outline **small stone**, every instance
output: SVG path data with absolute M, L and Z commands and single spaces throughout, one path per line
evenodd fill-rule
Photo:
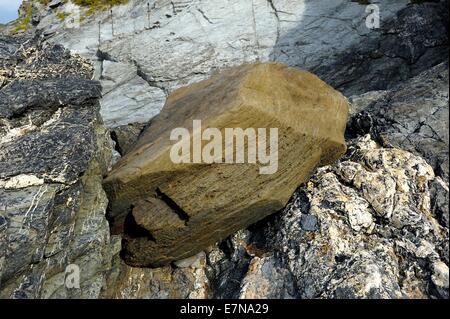
M 186 268 L 190 267 L 194 268 L 199 269 L 204 265 L 206 256 L 205 252 L 201 252 L 193 256 L 180 260 L 174 262 L 174 265 L 179 268 Z
M 121 126 L 111 129 L 111 135 L 113 139 L 116 143 L 115 148 L 120 154 L 122 156 L 129 152 L 137 141 L 140 134 L 144 128 L 146 124 L 135 123 Z
M 449 268 L 445 263 L 441 261 L 436 261 L 438 262 L 433 263 L 432 267 L 433 273 L 431 278 L 438 291 L 442 298 L 447 299 L 449 298 Z
M 52 0 L 52 2 L 51 0 L 49 4 L 48 2 L 48 7 L 52 9 L 53 9 L 61 5 L 62 4 L 62 0 Z
M 307 214 L 302 214 L 301 218 L 300 219 L 300 223 L 303 230 L 308 231 L 317 231 L 318 225 L 318 220 L 316 216 Z
M 0 217 L 0 230 L 1 230 L 5 229 L 7 225 L 7 221 L 5 217 L 1 216 Z
M 277 263 L 275 256 L 268 256 L 263 258 L 256 257 L 252 259 L 241 285 L 239 296 L 240 299 L 273 299 L 278 298 L 289 299 L 294 297 L 294 289 L 291 275 L 287 269 L 281 267 Z

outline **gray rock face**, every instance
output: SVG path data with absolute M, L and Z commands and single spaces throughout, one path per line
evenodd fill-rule
M 78 78 L 66 78 L 63 84 L 56 80 L 25 80 L 18 82 L 14 82 L 3 89 L 1 98 L 2 102 L 1 109 L 1 117 L 11 118 L 12 116 L 19 115 L 25 110 L 36 106 L 47 107 L 56 106 L 54 101 L 58 101 L 59 105 L 71 104 L 76 106 L 85 104 L 100 97 L 100 87 L 98 83 L 93 81 L 88 80 L 82 81 Z M 29 94 L 25 96 L 15 94 L 20 91 L 25 91 Z
M 19 48 L 15 39 L 0 37 L 1 54 L 0 72 L 4 77 L 0 93 L 0 250 L 0 298 L 50 298 L 74 297 L 97 298 L 103 283 L 104 272 L 109 263 L 109 229 L 105 216 L 107 199 L 101 186 L 102 177 L 109 165 L 110 150 L 98 111 L 99 83 L 90 80 L 93 68 L 80 57 L 72 57 L 64 48 L 45 45 L 34 39 L 30 39 Z M 71 264 L 77 265 L 81 271 L 80 289 L 72 290 L 65 286 L 66 267 Z M 11 73 L 11 63 L 15 68 Z
M 361 99 L 366 101 L 366 105 L 361 112 L 357 113 L 350 122 L 349 131 L 350 135 L 371 133 L 380 141 L 386 145 L 390 145 L 416 153 L 426 159 L 433 167 L 437 174 L 448 180 L 449 154 L 449 108 L 448 104 L 449 90 L 448 63 L 442 63 L 403 83 L 394 89 L 385 92 L 374 99 L 368 101 L 367 97 Z
M 158 114 L 165 102 L 166 96 L 163 90 L 152 86 L 138 73 L 136 66 L 125 63 L 120 63 L 103 60 L 101 80 L 103 88 L 103 97 L 101 101 L 101 115 L 108 127 L 115 127 L 127 125 L 133 123 L 142 123 Z
M 113 127 L 136 122 L 146 122 L 161 110 L 166 96 L 176 88 L 207 78 L 217 69 L 258 61 L 275 61 L 302 68 L 313 72 L 335 87 L 348 94 L 359 94 L 369 90 L 386 89 L 443 61 L 448 53 L 448 42 L 446 27 L 448 17 L 445 2 L 411 5 L 409 1 L 377 1 L 382 19 L 380 29 L 370 30 L 366 25 L 366 6 L 354 1 L 335 0 L 325 1 L 256 0 L 249 2 L 230 0 L 225 3 L 221 0 L 199 1 L 195 0 L 179 1 L 158 0 L 150 3 L 152 9 L 147 13 L 147 0 L 130 0 L 128 4 L 113 8 L 113 14 L 105 12 L 85 17 L 79 28 L 68 28 L 53 13 L 43 9 L 41 21 L 37 28 L 49 34 L 49 41 L 62 44 L 74 51 L 96 61 L 97 74 L 104 87 L 104 98 L 101 102 L 103 116 L 107 125 Z M 60 9 L 72 14 L 76 9 L 73 5 L 66 4 Z
M 347 95 L 360 94 L 372 90 L 382 90 L 391 88 L 397 84 L 430 68 L 443 61 L 448 57 L 448 1 L 442 1 L 438 3 L 429 3 L 417 5 L 410 4 L 401 9 L 399 4 L 391 5 L 384 3 L 379 3 L 381 18 L 380 29 L 376 29 L 370 32 L 361 32 L 361 22 L 350 21 L 346 23 L 348 28 L 353 28 L 353 32 L 346 36 L 358 39 L 343 50 L 326 51 L 326 59 L 322 58 L 317 64 L 309 66 L 303 61 L 292 61 L 293 65 L 301 67 L 307 67 L 331 85 Z M 302 59 L 304 45 L 290 47 L 293 48 L 287 52 L 298 59 Z M 281 44 L 276 46 L 275 51 L 283 49 L 284 40 L 280 40 Z M 301 43 L 302 39 L 293 31 L 292 36 L 297 38 Z M 337 13 L 341 18 L 345 15 Z M 339 36 L 332 32 L 333 36 Z

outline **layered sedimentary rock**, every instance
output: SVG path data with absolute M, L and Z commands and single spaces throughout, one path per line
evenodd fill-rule
M 110 215 L 114 229 L 124 232 L 124 258 L 130 265 L 157 266 L 190 256 L 239 229 L 243 228 L 283 208 L 298 185 L 306 181 L 315 167 L 333 162 L 345 152 L 344 132 L 349 107 L 345 98 L 312 74 L 278 64 L 254 64 L 234 68 L 215 75 L 210 79 L 178 90 L 169 96 L 167 103 L 159 116 L 142 135 L 133 150 L 120 161 L 106 179 L 104 185 L 110 199 Z M 243 150 L 238 149 L 238 139 L 220 142 L 220 151 L 212 150 L 214 160 L 209 162 L 195 162 L 196 150 L 193 146 L 189 162 L 176 163 L 171 154 L 174 143 L 171 139 L 172 130 L 178 128 L 189 128 L 192 143 L 204 133 L 192 128 L 192 120 L 200 120 L 203 128 L 217 128 L 222 137 L 227 137 L 226 128 L 255 129 L 264 128 L 265 137 L 259 130 L 254 144 L 265 153 L 276 152 L 276 168 L 268 174 L 261 171 L 260 165 L 266 165 L 258 155 L 258 162 L 250 162 L 251 137 L 242 144 Z M 269 128 L 278 128 L 277 145 L 269 144 Z M 239 152 L 244 152 L 245 161 L 236 163 Z M 233 165 L 226 160 L 228 150 L 234 157 Z
M 93 70 L 91 64 L 77 56 L 73 56 L 61 46 L 46 45 L 36 39 L 0 37 L 0 298 L 56 298 L 71 297 L 94 298 L 98 297 L 110 259 L 109 254 L 109 229 L 105 216 L 107 199 L 101 186 L 102 176 L 109 166 L 110 146 L 100 117 L 98 100 L 101 90 L 99 83 L 91 80 Z M 70 289 L 65 284 L 66 269 L 70 265 L 76 265 L 81 272 L 79 289 Z

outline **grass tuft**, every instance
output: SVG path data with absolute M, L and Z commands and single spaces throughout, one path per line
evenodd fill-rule
M 21 20 L 17 21 L 15 29 L 15 32 L 19 32 L 27 30 L 28 26 L 29 22 L 30 24 L 32 13 L 32 5 L 31 3 L 27 3 L 26 6 L 26 12 L 25 17 Z
M 129 2 L 129 0 L 72 0 L 73 3 L 83 7 L 88 7 L 90 12 L 92 12 L 106 10 L 113 6 L 118 5 L 125 4 Z

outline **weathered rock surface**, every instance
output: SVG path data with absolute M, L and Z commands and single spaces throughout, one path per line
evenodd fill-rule
M 111 130 L 111 137 L 116 144 L 115 150 L 122 156 L 126 154 L 131 151 L 143 131 L 147 126 L 139 123 L 134 123 L 130 124 L 116 127 Z
M 348 154 L 336 164 L 318 169 L 307 184 L 299 188 L 283 212 L 236 235 L 208 254 L 216 281 L 211 286 L 217 297 L 248 298 L 435 298 L 448 298 L 448 226 L 441 224 L 432 209 L 432 183 L 443 181 L 435 175 L 431 166 L 423 159 L 408 152 L 393 148 L 381 148 L 368 135 L 350 143 Z
M 372 90 L 383 90 L 395 87 L 398 83 L 406 80 L 446 60 L 449 52 L 448 39 L 448 0 L 442 1 L 424 1 L 420 4 L 398 1 L 388 3 L 377 0 L 381 19 L 380 28 L 368 31 L 365 27 L 365 19 L 352 20 L 346 15 L 345 6 L 337 1 L 329 1 L 336 5 L 336 10 L 327 19 L 337 19 L 342 21 L 336 23 L 346 31 L 325 33 L 321 31 L 322 27 L 319 20 L 312 23 L 307 30 L 311 29 L 318 31 L 319 37 L 313 39 L 311 35 L 305 39 L 302 30 L 306 26 L 301 24 L 287 35 L 281 38 L 275 48 L 274 53 L 280 56 L 279 62 L 289 61 L 289 65 L 303 67 L 307 63 L 309 70 L 346 95 L 359 94 Z M 322 41 L 326 42 L 325 46 L 331 49 L 319 54 L 314 54 L 314 45 L 309 44 Z M 351 40 L 340 37 L 345 33 Z M 339 37 L 333 41 L 328 40 L 334 36 Z M 318 6 L 323 1 L 316 1 Z M 312 12 L 318 10 L 311 8 Z
M 64 169 L 59 162 L 51 161 L 50 167 L 75 182 L 72 186 L 48 180 L 61 180 L 53 174 L 46 178 L 40 193 L 40 179 L 28 175 L 0 180 L 0 297 L 112 297 L 116 298 L 293 297 L 439 297 L 448 298 L 448 161 L 448 139 L 442 130 L 448 125 L 448 92 L 443 83 L 448 82 L 447 65 L 437 67 L 431 72 L 423 72 L 448 59 L 448 1 L 377 1 L 381 16 L 381 29 L 370 30 L 365 25 L 366 5 L 347 0 L 317 1 L 262 0 L 150 1 L 152 8 L 149 21 L 146 12 L 147 0 L 130 0 L 128 5 L 113 7 L 114 35 L 111 26 L 111 17 L 108 11 L 87 15 L 81 9 L 82 22 L 79 29 L 58 18 L 57 12 L 75 13 L 79 9 L 69 2 L 60 1 L 56 9 L 33 2 L 34 11 L 28 27 L 36 26 L 49 42 L 58 43 L 92 60 L 95 67 L 94 77 L 102 83 L 101 113 L 107 125 L 112 128 L 117 151 L 124 155 L 134 143 L 141 124 L 127 125 L 136 122 L 145 123 L 160 111 L 167 95 L 177 88 L 209 77 L 217 68 L 258 61 L 277 61 L 311 71 L 352 99 L 351 112 L 357 114 L 349 124 L 348 139 L 368 133 L 383 146 L 377 146 L 368 140 L 349 141 L 358 148 L 378 150 L 385 155 L 401 152 L 398 162 L 382 161 L 381 174 L 387 177 L 376 185 L 392 185 L 391 180 L 404 173 L 412 195 L 400 205 L 417 218 L 407 218 L 400 234 L 392 219 L 379 218 L 365 198 L 380 198 L 377 189 L 365 186 L 358 189 L 338 176 L 338 164 L 318 171 L 311 180 L 312 187 L 302 186 L 282 214 L 262 221 L 236 234 L 206 250 L 206 263 L 202 254 L 176 263 L 184 268 L 165 267 L 154 269 L 129 267 L 119 258 L 120 238 L 112 235 L 112 243 L 105 252 L 107 228 L 104 222 L 105 197 L 100 187 L 99 169 L 82 172 L 82 184 L 73 173 L 86 165 L 76 165 L 76 170 Z M 29 124 L 36 133 L 58 108 L 73 109 L 73 105 L 56 107 L 57 103 L 44 111 L 37 105 L 18 111 L 5 126 L 0 125 L 1 146 L 14 137 L 28 134 Z M 9 63 L 0 70 L 0 89 L 14 78 L 1 72 L 25 65 L 17 57 L 24 39 L 3 38 L 0 47 L 0 63 Z M 70 261 L 90 270 L 83 275 L 81 289 L 64 289 L 64 268 Z M 414 180 L 417 169 L 409 166 L 406 159 L 422 163 L 419 156 L 424 158 L 441 178 L 426 173 L 426 187 Z M 89 67 L 72 55 L 57 72 L 70 70 L 69 63 L 80 67 L 68 76 L 87 71 L 86 80 L 91 78 Z M 349 154 L 342 162 L 349 167 L 357 166 L 357 175 L 367 175 L 366 163 L 360 157 Z M 18 212 L 19 220 L 30 207 L 36 207 L 29 224 L 20 221 L 11 226 L 9 212 Z M 46 72 L 24 73 L 23 80 L 39 79 L 58 66 L 45 69 L 47 62 L 36 68 Z M 424 198 L 429 198 L 431 216 L 418 218 L 418 204 Z M 340 199 L 348 198 L 347 187 L 355 190 L 354 204 L 341 209 Z M 35 248 L 38 263 L 26 266 L 30 253 L 27 244 Z M 442 241 L 438 231 L 425 231 L 429 224 L 439 224 L 445 230 Z M 46 233 L 55 233 L 43 260 L 38 253 L 47 245 Z M 10 234 L 22 235 L 29 243 L 14 245 Z M 11 254 L 6 267 L 4 250 L 11 246 L 17 252 L 18 259 Z M 6 281 L 3 269 L 13 269 L 15 264 L 21 269 Z M 84 214 L 78 213 L 78 205 L 66 204 L 69 198 L 83 202 Z M 61 216 L 57 224 L 40 218 L 47 215 Z M 375 225 L 372 235 L 366 234 L 370 214 Z M 15 23 L 0 27 L 0 33 L 14 31 Z M 400 189 L 395 188 L 389 196 L 406 198 Z M 6 200 L 12 205 L 5 219 L 3 204 Z M 86 162 L 90 152 L 84 147 L 80 162 Z M 324 192 L 331 184 L 339 191 L 328 195 Z M 28 232 L 31 224 L 37 225 L 40 219 L 39 232 Z M 82 243 L 90 243 L 86 249 L 71 252 Z M 52 157 L 57 157 L 58 148 L 51 143 Z M 72 154 L 70 148 L 59 145 L 64 154 Z M 416 156 L 394 149 L 389 145 L 406 149 Z M 62 135 L 62 122 L 55 130 Z M 28 103 L 28 98 L 21 94 L 19 98 Z M 113 255 L 112 267 L 106 267 Z M 21 138 L 21 142 L 37 141 Z M 356 206 L 361 214 L 350 208 Z
M 101 81 L 103 89 L 103 97 L 101 101 L 101 114 L 106 126 L 114 128 L 120 126 L 124 126 L 133 123 L 143 123 L 152 118 L 159 113 L 166 99 L 166 94 L 159 88 L 150 86 L 144 78 L 139 74 L 136 66 L 124 63 L 114 62 L 103 60 L 102 67 Z
M 216 69 L 260 61 L 276 61 L 311 71 L 333 86 L 347 94 L 359 94 L 369 90 L 384 90 L 443 61 L 448 54 L 448 14 L 446 8 L 448 2 L 412 4 L 410 0 L 394 1 L 377 1 L 381 17 L 380 29 L 370 29 L 366 27 L 367 6 L 356 1 L 339 0 L 327 1 L 254 0 L 245 2 L 237 0 L 214 0 L 202 1 L 194 0 L 174 1 L 164 0 L 150 1 L 151 11 L 147 14 L 147 0 L 130 0 L 128 4 L 114 7 L 112 18 L 109 12 L 100 12 L 90 16 L 81 11 L 83 20 L 79 28 L 70 28 L 56 16 L 56 10 L 41 9 L 42 18 L 36 29 L 43 31 L 51 42 L 58 43 L 95 61 L 98 77 L 104 85 L 113 89 L 105 90 L 102 105 L 102 113 L 108 126 L 113 127 L 136 122 L 145 123 L 159 112 L 164 104 L 165 96 L 180 87 L 209 77 Z M 60 6 L 58 10 L 73 14 L 79 9 L 68 3 Z
M 100 88 L 98 83 L 90 80 L 93 70 L 90 64 L 80 57 L 72 56 L 62 47 L 43 44 L 35 39 L 21 39 L 0 37 L 0 73 L 3 77 L 0 94 L 0 298 L 95 298 L 99 296 L 109 262 L 109 228 L 105 216 L 107 199 L 101 185 L 102 177 L 109 165 L 110 151 L 106 132 L 99 116 L 99 106 Z M 80 289 L 69 289 L 65 286 L 66 266 L 76 264 L 81 271 Z
M 332 162 L 345 152 L 345 143 L 343 137 L 349 107 L 345 98 L 312 74 L 277 64 L 255 64 L 233 68 L 218 74 L 207 80 L 175 91 L 169 98 L 160 115 L 143 134 L 132 151 L 120 161 L 106 179 L 104 185 L 110 199 L 110 216 L 114 228 L 124 228 L 124 258 L 130 264 L 136 266 L 159 266 L 194 254 L 217 241 L 283 208 L 298 185 L 306 181 L 314 168 Z M 209 163 L 204 161 L 194 162 L 195 154 L 190 154 L 188 163 L 174 163 L 170 153 L 174 143 L 169 139 L 174 128 L 188 128 L 192 137 L 188 140 L 201 139 L 202 131 L 192 131 L 192 119 L 201 120 L 203 127 L 217 128 L 222 134 L 219 142 L 220 152 L 215 149 L 211 153 L 214 159 Z M 243 151 L 246 157 L 250 149 L 250 141 L 246 142 L 245 150 L 237 149 L 238 141 L 223 141 L 222 136 L 226 137 L 225 128 L 267 128 L 266 136 L 258 132 L 258 142 L 255 146 L 277 153 L 276 166 L 269 174 L 263 173 L 260 167 L 269 164 L 261 161 L 236 163 L 238 153 Z M 278 128 L 277 145 L 269 144 L 269 128 Z M 233 165 L 225 163 L 227 151 L 234 155 Z
M 288 267 L 295 278 L 300 297 L 309 298 L 409 298 L 434 296 L 438 297 L 428 279 L 433 273 L 432 264 L 448 260 L 448 228 L 441 225 L 433 214 L 430 203 L 430 185 L 436 178 L 432 169 L 422 158 L 401 150 L 381 148 L 367 137 L 358 140 L 349 150 L 349 156 L 335 166 L 321 169 L 307 185 L 300 189 L 298 196 L 287 209 L 287 213 L 281 217 L 282 230 L 277 237 Z M 298 216 L 312 215 L 317 218 L 317 230 L 305 230 L 298 222 Z
M 182 268 L 167 266 L 159 268 L 137 268 L 128 266 L 119 255 L 121 248 L 121 236 L 112 236 L 112 250 L 114 254 L 112 261 L 112 266 L 107 274 L 107 278 L 100 297 L 111 299 L 165 299 L 169 298 L 174 299 L 186 298 L 193 299 L 203 299 L 211 297 L 211 287 L 209 279 L 207 275 L 206 258 L 204 253 L 191 259 L 190 263 Z

